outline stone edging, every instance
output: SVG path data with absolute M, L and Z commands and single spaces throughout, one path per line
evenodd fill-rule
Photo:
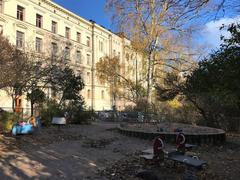
M 202 144 L 209 145 L 219 145 L 224 143 L 226 139 L 226 136 L 225 131 L 221 130 L 221 131 L 217 133 L 199 134 L 185 134 L 186 140 L 187 138 L 187 143 L 190 143 L 200 145 L 204 145 Z M 120 133 L 128 136 L 135 137 L 152 140 L 156 137 L 160 135 L 168 142 L 175 143 L 176 133 L 172 133 L 156 132 L 147 132 L 136 130 L 132 130 L 125 128 L 120 125 L 119 125 L 118 129 Z

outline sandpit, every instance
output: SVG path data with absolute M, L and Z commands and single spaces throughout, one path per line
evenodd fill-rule
M 124 123 L 119 126 L 119 131 L 123 134 L 127 135 L 141 138 L 146 139 L 152 139 L 160 135 L 164 137 L 166 141 L 171 142 L 175 142 L 175 138 L 177 133 L 180 131 L 184 133 L 187 139 L 187 142 L 196 144 L 200 145 L 205 144 L 220 144 L 225 142 L 225 131 L 220 129 L 213 128 L 201 126 L 192 125 L 179 123 L 157 123 L 159 124 L 153 123 Z

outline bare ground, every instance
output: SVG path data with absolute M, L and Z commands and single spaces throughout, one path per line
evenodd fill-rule
M 184 166 L 175 166 L 170 162 L 166 161 L 162 166 L 158 167 L 144 163 L 139 157 L 140 151 L 150 147 L 153 142 L 131 137 L 127 137 L 118 133 L 116 129 L 117 124 L 105 123 L 96 123 L 91 125 L 72 125 L 58 129 L 55 127 L 45 128 L 33 135 L 13 137 L 6 135 L 0 136 L 0 180 L 6 180 L 49 179 L 68 179 L 72 180 L 97 179 L 136 179 L 135 174 L 142 170 L 148 170 L 156 174 L 162 179 L 180 179 L 184 171 Z M 224 146 L 213 147 L 209 146 L 200 147 L 192 151 L 202 159 L 208 162 L 208 167 L 198 174 L 198 179 L 239 179 L 240 175 L 240 137 L 229 137 L 227 142 Z

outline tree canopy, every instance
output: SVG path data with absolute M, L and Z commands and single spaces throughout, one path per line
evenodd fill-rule
M 231 24 L 227 29 L 231 34 L 231 38 L 222 38 L 223 42 L 220 49 L 204 59 L 198 63 L 198 67 L 191 73 L 186 77 L 186 82 L 179 83 L 179 81 L 175 82 L 172 79 L 170 88 L 167 89 L 159 86 L 158 90 L 160 100 L 168 100 L 173 98 L 179 94 L 184 94 L 187 99 L 194 104 L 194 105 L 203 116 L 207 125 L 229 129 L 233 128 L 235 122 L 230 122 L 231 118 L 240 117 L 240 45 L 240 24 Z

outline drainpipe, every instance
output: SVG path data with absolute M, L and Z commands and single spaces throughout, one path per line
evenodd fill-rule
M 110 58 L 113 58 L 113 54 L 112 43 L 112 36 L 113 35 L 109 34 L 109 54 Z M 111 108 L 113 108 L 114 104 L 114 96 L 112 92 L 110 95 L 110 100 Z M 111 87 L 112 86 L 108 87 L 111 88 Z M 111 92 L 111 89 L 110 90 Z
M 92 24 L 92 44 L 91 42 L 92 50 L 92 59 L 91 70 L 92 80 L 91 87 L 92 91 L 90 92 L 92 92 L 91 97 L 91 110 L 93 111 L 95 108 L 95 48 L 94 50 L 95 46 L 95 42 L 94 44 L 95 36 L 94 31 L 95 25 L 95 21 L 91 20 L 90 21 Z

